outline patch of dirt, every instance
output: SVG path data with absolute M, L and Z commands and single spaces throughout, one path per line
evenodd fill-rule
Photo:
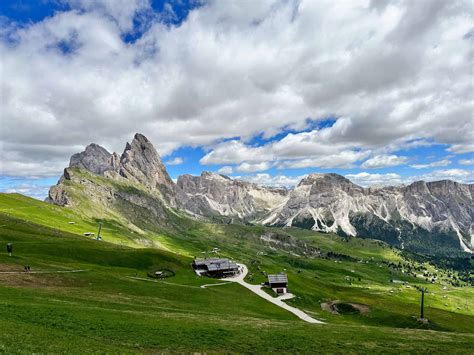
M 329 312 L 333 314 L 366 314 L 370 312 L 370 308 L 368 305 L 355 303 L 344 303 L 338 300 L 333 300 L 335 301 L 330 301 L 321 303 L 321 309 L 325 311 Z
M 365 314 L 366 314 L 370 312 L 370 308 L 369 306 L 364 304 L 351 303 L 349 304 L 360 312 L 358 313 Z
M 4 286 L 19 287 L 44 288 L 53 287 L 60 287 L 77 285 L 77 283 L 64 274 L 37 274 L 24 272 L 24 267 L 20 265 L 6 264 L 0 264 L 0 280 L 0 284 Z M 14 273 L 8 273 L 2 274 L 1 272 L 16 272 Z
M 10 264 L 0 264 L 0 272 L 13 272 L 11 271 L 18 272 L 24 271 L 24 267 L 22 266 Z
M 25 273 L 23 274 L 0 274 L 0 284 L 5 286 L 20 287 L 43 288 L 53 287 L 68 286 L 72 285 L 71 281 L 55 275 L 37 274 L 31 274 Z

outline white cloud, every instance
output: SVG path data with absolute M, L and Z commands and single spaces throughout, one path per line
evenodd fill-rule
M 362 172 L 357 174 L 349 174 L 345 175 L 348 179 L 357 184 L 365 187 L 375 185 L 387 186 L 394 185 L 399 185 L 403 183 L 403 179 L 400 175 L 393 173 L 382 174 L 374 173 L 374 174 L 366 172 Z
M 255 147 L 247 145 L 239 140 L 232 140 L 217 144 L 199 162 L 204 165 L 217 164 L 241 164 L 241 171 L 251 171 L 250 168 L 259 169 L 252 171 L 265 170 L 276 164 L 279 169 L 316 167 L 323 168 L 346 168 L 353 167 L 355 162 L 365 159 L 370 154 L 370 150 L 356 150 L 356 145 L 352 143 L 331 143 L 334 132 L 344 126 L 344 121 L 340 121 L 331 127 L 313 130 L 309 132 L 291 133 L 279 140 Z
M 401 156 L 393 155 L 377 155 L 367 160 L 361 165 L 362 168 L 369 169 L 374 169 L 388 167 L 398 166 L 406 163 L 409 158 Z
M 459 164 L 464 165 L 474 165 L 474 159 L 460 159 L 459 162 Z
M 38 185 L 32 184 L 22 183 L 4 190 L 0 188 L 0 191 L 7 193 L 17 193 L 35 198 L 40 200 L 44 200 L 48 195 L 49 186 Z
M 474 152 L 474 144 L 470 143 L 467 143 L 463 144 L 453 144 L 449 149 L 448 147 L 448 151 L 458 154 L 469 153 Z M 471 135 L 472 133 L 472 128 L 468 128 L 468 131 Z
M 416 169 L 421 169 L 437 167 L 443 167 L 447 166 L 451 164 L 451 161 L 448 159 L 445 159 L 425 164 L 414 164 L 409 166 Z
M 225 175 L 228 175 L 233 173 L 233 168 L 230 166 L 225 166 L 221 167 L 221 168 L 217 170 L 217 173 Z
M 407 177 L 402 177 L 398 174 L 394 173 L 381 174 L 375 173 L 362 172 L 355 174 L 350 174 L 344 175 L 349 179 L 355 183 L 364 187 L 377 185 L 387 186 L 405 184 L 409 184 L 415 181 L 428 181 L 451 180 L 463 183 L 472 183 L 474 180 L 474 175 L 472 171 L 460 169 L 448 169 L 446 170 L 436 170 L 426 174 Z
M 91 13 L 97 13 L 98 15 L 106 17 L 113 20 L 118 26 L 121 31 L 126 32 L 133 30 L 133 23 L 134 19 L 146 13 L 151 16 L 151 10 L 150 0 L 61 0 L 65 3 L 68 3 L 72 8 Z
M 257 173 L 259 174 L 244 176 L 237 176 L 233 177 L 233 178 L 247 181 L 261 185 L 267 186 L 286 187 L 291 187 L 299 183 L 302 178 L 306 177 L 306 175 L 296 176 L 276 175 L 272 175 L 265 173 Z
M 367 1 L 265 1 L 249 2 L 211 1 L 192 11 L 182 24 L 174 27 L 159 21 L 161 16 L 150 13 L 149 1 L 71 0 L 75 7 L 70 11 L 58 12 L 40 22 L 20 26 L 5 24 L 0 33 L 0 55 L 2 59 L 1 118 L 0 140 L 12 155 L 3 153 L 4 166 L 16 176 L 25 173 L 18 163 L 38 164 L 34 174 L 49 174 L 52 166 L 60 174 L 60 164 L 69 158 L 71 148 L 97 142 L 109 150 L 121 151 L 125 141 L 139 131 L 155 142 L 160 153 L 165 155 L 183 145 L 200 146 L 238 137 L 244 140 L 256 134 L 268 137 L 287 127 L 305 128 L 306 118 L 337 117 L 335 126 L 315 132 L 291 135 L 261 151 L 254 147 L 246 147 L 234 156 L 208 153 L 209 164 L 229 164 L 298 161 L 309 166 L 328 166 L 322 157 L 330 161 L 352 153 L 354 161 L 335 162 L 334 166 L 350 166 L 358 162 L 356 153 L 387 154 L 416 140 L 447 144 L 453 153 L 472 151 L 473 83 L 468 73 L 471 67 L 472 37 L 465 36 L 472 28 L 472 6 L 469 1 L 396 1 L 383 6 Z M 132 29 L 133 19 L 145 21 L 144 34 L 132 44 L 122 40 Z M 55 146 L 66 147 L 52 155 L 51 148 Z M 242 156 L 245 151 L 255 155 Z M 165 16 L 174 15 L 168 10 Z
M 263 160 L 271 160 L 273 157 L 269 151 L 263 147 L 254 147 L 248 146 L 238 140 L 232 140 L 216 145 L 214 149 L 201 158 L 200 163 L 204 165 L 217 164 L 238 164 L 245 161 L 250 162 L 260 162 Z
M 183 163 L 184 161 L 184 159 L 180 157 L 175 157 L 175 158 L 171 160 L 166 162 L 166 163 L 164 164 L 173 166 L 175 165 L 179 165 Z
M 236 167 L 236 171 L 241 172 L 250 173 L 260 171 L 264 171 L 270 169 L 272 165 L 271 164 L 267 162 L 255 163 L 249 163 L 245 162 Z
M 39 177 L 44 177 L 57 176 L 59 171 L 60 172 L 68 165 L 68 161 L 64 160 L 59 160 L 54 162 L 54 164 L 46 160 L 39 161 L 33 162 L 35 161 L 24 162 L 18 161 L 7 160 L 0 162 L 0 176 L 13 176 L 34 178 Z
M 306 158 L 297 160 L 287 161 L 282 162 L 278 167 L 282 169 L 289 168 L 349 168 L 354 167 L 354 163 L 363 159 L 366 158 L 369 152 L 357 151 L 345 151 L 347 150 L 325 156 L 323 155 L 311 158 Z
M 417 180 L 433 181 L 444 180 L 452 180 L 464 183 L 474 183 L 474 172 L 472 171 L 461 169 L 449 169 L 445 170 L 436 170 L 429 173 L 417 176 L 410 179 Z

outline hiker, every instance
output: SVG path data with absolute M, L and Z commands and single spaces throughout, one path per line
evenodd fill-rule
M 30 271 L 30 266 L 28 264 L 27 269 L 29 273 Z

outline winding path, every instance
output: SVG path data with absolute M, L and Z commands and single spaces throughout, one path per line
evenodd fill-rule
M 248 272 L 248 268 L 243 264 L 238 264 L 242 271 L 236 276 L 223 279 L 220 280 L 225 281 L 229 281 L 238 283 L 253 292 L 259 296 L 276 305 L 292 313 L 301 319 L 307 322 L 315 324 L 324 324 L 324 322 L 315 319 L 311 317 L 304 312 L 283 302 L 283 300 L 292 298 L 294 295 L 288 294 L 275 298 L 265 292 L 261 289 L 261 285 L 253 285 L 243 281 Z

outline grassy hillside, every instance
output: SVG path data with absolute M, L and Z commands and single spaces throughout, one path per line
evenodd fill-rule
M 377 241 L 345 238 L 295 229 L 282 230 L 240 225 L 218 225 L 196 222 L 177 214 L 170 215 L 168 225 L 138 226 L 123 221 L 104 210 L 86 214 L 79 209 L 60 208 L 16 194 L 0 194 L 0 266 L 0 352 L 7 352 L 97 352 L 216 351 L 255 352 L 283 351 L 290 352 L 355 352 L 467 353 L 473 349 L 474 290 L 463 283 L 461 288 L 452 286 L 452 272 L 437 269 L 432 265 L 407 259 L 397 251 Z M 250 270 L 249 281 L 255 283 L 263 281 L 265 272 L 285 271 L 289 276 L 291 292 L 298 296 L 289 303 L 328 323 L 324 325 L 310 325 L 233 283 L 202 289 L 200 285 L 219 281 L 196 277 L 190 266 L 193 256 L 209 255 L 214 247 L 220 248 L 220 255 L 231 257 L 247 264 Z M 365 305 L 369 312 L 332 314 L 321 309 L 321 303 L 334 300 Z M 419 294 L 414 287 L 418 285 L 426 286 L 430 292 L 426 297 L 427 325 L 417 321 Z M 170 269 L 177 275 L 161 281 L 146 277 L 148 271 Z M 104 240 L 99 242 L 83 236 L 86 231 L 96 232 L 98 219 L 104 222 L 102 233 Z M 437 274 L 435 283 L 407 271 L 413 267 L 419 269 L 414 273 Z M 3 247 L 8 241 L 14 244 L 14 254 L 10 258 Z M 31 265 L 32 273 L 22 273 L 23 265 Z M 153 248 L 144 248 L 147 242 Z

